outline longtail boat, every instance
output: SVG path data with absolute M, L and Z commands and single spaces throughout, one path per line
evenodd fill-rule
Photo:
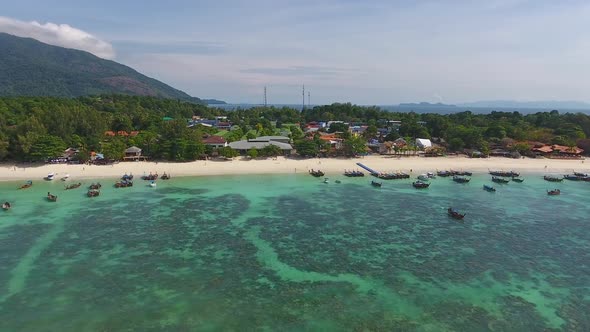
M 465 216 L 467 214 L 460 214 L 459 212 L 455 210 L 451 207 L 449 207 L 448 210 L 448 215 L 453 218 L 455 219 L 462 220 Z
M 553 190 L 548 190 L 547 193 L 549 195 L 560 195 L 560 191 L 559 189 L 555 189 Z
M 484 184 L 483 187 L 483 189 L 489 192 L 496 192 L 496 189 L 494 187 L 487 185 Z
M 58 197 L 56 196 L 58 195 L 54 195 L 49 192 L 47 194 L 47 200 L 51 202 L 56 202 Z
M 80 187 L 81 185 L 81 183 L 75 183 L 77 184 L 72 184 L 65 187 L 65 190 L 75 189 Z
M 30 180 L 28 181 L 24 184 L 19 187 L 18 189 L 26 189 L 31 187 L 32 185 L 32 181 Z

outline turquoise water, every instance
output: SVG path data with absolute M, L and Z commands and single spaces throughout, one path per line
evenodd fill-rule
M 149 188 L 146 182 L 136 181 L 135 188 L 115 189 L 104 179 L 100 198 L 86 198 L 84 189 L 63 191 L 63 183 L 36 181 L 32 189 L 16 190 L 17 183 L 0 183 L 0 200 L 14 203 L 11 211 L 0 211 L 0 331 L 82 331 L 243 330 L 492 331 L 590 331 L 590 223 L 588 201 L 590 183 L 579 182 L 547 183 L 537 175 L 525 176 L 525 183 L 495 184 L 496 194 L 481 190 L 484 183 L 491 184 L 487 175 L 474 176 L 470 183 L 461 185 L 444 178 L 433 179 L 430 189 L 415 190 L 408 180 L 383 181 L 382 189 L 369 186 L 370 178 L 351 179 L 331 174 L 329 185 L 308 175 L 291 175 L 184 178 L 158 182 L 158 188 Z M 445 212 L 450 205 L 467 214 L 463 223 L 450 219 Z M 59 195 L 57 204 L 45 201 L 47 190 Z M 563 195 L 548 197 L 546 189 L 560 188 Z

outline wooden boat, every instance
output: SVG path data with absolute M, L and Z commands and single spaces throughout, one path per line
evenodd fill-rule
M 80 187 L 81 185 L 81 183 L 75 183 L 77 184 L 73 184 L 66 186 L 65 190 L 75 189 Z
M 363 172 L 359 171 L 349 171 L 345 170 L 344 175 L 348 177 L 364 177 L 365 174 Z
M 154 174 L 150 173 L 149 175 L 145 175 L 141 177 L 143 179 L 141 180 L 146 180 L 150 181 L 157 180 L 159 176 L 158 175 L 157 173 Z M 129 181 L 128 179 L 127 181 Z
M 375 187 L 381 187 L 382 185 L 383 184 L 378 182 L 372 181 L 371 180 L 371 185 Z
M 510 180 L 499 177 L 497 177 L 493 176 L 492 179 L 493 182 L 497 183 L 506 184 L 510 182 Z
M 436 176 L 437 175 L 441 177 L 445 178 L 454 174 L 450 173 L 452 172 L 446 171 L 440 171 L 436 172 Z
M 462 220 L 465 216 L 467 214 L 461 214 L 455 210 L 451 207 L 449 207 L 448 210 L 448 215 L 453 218 L 455 219 Z
M 8 202 L 4 202 L 2 205 L 2 209 L 6 211 L 10 209 L 11 208 L 11 204 Z
M 55 174 L 53 173 L 49 173 L 45 178 L 44 176 L 44 180 L 49 181 L 50 181 L 54 180 Z
M 563 178 L 567 180 L 576 181 L 580 181 L 581 179 L 582 178 L 576 175 L 568 174 L 566 175 L 564 175 Z
M 493 176 L 508 177 L 516 177 L 520 176 L 520 174 L 516 172 L 512 171 L 489 171 L 489 174 Z
M 430 179 L 428 175 L 429 174 L 423 173 L 425 174 L 420 174 L 417 178 L 418 180 L 423 181 L 429 181 Z
M 470 178 L 468 178 L 457 176 L 453 176 L 453 181 L 457 182 L 458 183 L 468 183 L 470 180 Z
M 161 177 L 162 180 L 169 180 L 171 178 L 169 174 L 168 176 L 168 174 L 164 172 L 164 173 Z
M 406 173 L 400 172 L 398 173 L 372 173 L 372 175 L 380 179 L 385 180 L 389 180 L 406 179 L 410 178 L 410 175 Z
M 441 177 L 447 177 L 452 175 L 451 172 L 447 171 L 437 171 L 437 175 Z
M 494 187 L 487 185 L 484 184 L 483 187 L 483 189 L 489 192 L 496 192 L 496 189 Z
M 339 180 L 335 180 L 335 183 L 339 184 L 342 182 Z
M 31 187 L 32 185 L 32 181 L 30 180 L 28 181 L 24 184 L 19 187 L 18 189 L 26 189 Z
M 430 183 L 428 183 L 420 181 L 416 181 L 412 183 L 413 187 L 418 189 L 422 189 L 427 188 L 429 187 Z
M 68 174 L 65 175 L 65 176 L 61 178 L 61 181 L 67 181 L 69 179 L 70 175 Z
M 49 192 L 47 194 L 47 200 L 52 202 L 56 202 L 58 197 L 56 196 L 58 195 L 54 195 Z
M 582 178 L 589 177 L 590 175 L 586 173 L 576 172 L 574 171 L 573 173 L 574 175 Z
M 324 176 L 325 173 L 320 170 L 313 170 L 313 169 L 309 171 L 310 175 L 314 176 L 315 177 L 320 177 Z
M 90 190 L 97 190 L 101 188 L 101 184 L 99 183 L 92 183 L 89 187 Z
M 583 176 L 582 181 L 590 182 L 590 176 L 586 176 L 588 177 L 584 177 Z
M 115 182 L 115 187 L 117 188 L 121 188 L 132 187 L 134 182 L 130 181 L 123 180 L 116 183 Z
M 557 178 L 559 177 L 545 175 L 544 178 L 544 180 L 551 182 L 562 182 L 563 180 L 563 178 Z
M 553 190 L 548 190 L 547 193 L 549 195 L 560 195 L 560 191 L 559 189 L 555 189 Z
M 96 197 L 100 195 L 100 191 L 97 189 L 90 189 L 89 191 L 88 189 L 87 196 L 90 197 Z
M 124 174 L 121 178 L 121 180 L 129 181 L 133 180 L 134 177 L 133 174 Z
M 458 171 L 452 170 L 450 171 L 451 175 L 456 176 L 472 176 L 473 174 L 472 172 L 466 171 Z
M 514 182 L 521 183 L 525 180 L 524 179 L 515 177 L 514 176 L 511 180 Z

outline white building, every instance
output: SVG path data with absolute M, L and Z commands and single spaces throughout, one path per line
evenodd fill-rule
M 417 138 L 416 141 L 416 146 L 423 150 L 427 148 L 431 148 L 432 147 L 432 143 L 430 140 L 430 139 Z

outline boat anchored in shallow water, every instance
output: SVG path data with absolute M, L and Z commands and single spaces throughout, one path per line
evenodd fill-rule
M 489 192 L 496 192 L 496 189 L 494 187 L 487 185 L 484 184 L 483 187 L 483 189 Z
M 54 180 L 55 174 L 53 173 L 49 173 L 45 178 L 44 176 L 44 180 L 49 181 L 50 181 Z
M 462 220 L 465 216 L 467 214 L 462 214 L 455 210 L 451 207 L 449 207 L 447 211 L 449 216 L 455 219 Z
M 552 190 L 549 190 L 548 189 L 547 194 L 552 196 L 555 195 L 560 195 L 561 191 L 560 193 L 560 189 L 556 189 Z

